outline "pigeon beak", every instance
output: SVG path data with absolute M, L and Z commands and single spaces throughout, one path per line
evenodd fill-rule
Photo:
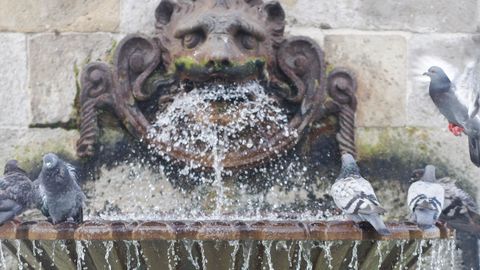
M 421 75 L 425 76 L 429 76 L 432 75 L 428 72 L 426 72 Z

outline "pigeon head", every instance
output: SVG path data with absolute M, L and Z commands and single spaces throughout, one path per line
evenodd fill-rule
M 431 165 L 427 165 L 424 170 L 424 173 L 421 179 L 420 179 L 421 181 L 430 182 L 436 182 L 435 166 Z
M 338 179 L 341 179 L 350 176 L 360 176 L 360 171 L 353 156 L 351 154 L 345 153 L 347 154 L 343 154 L 341 158 L 342 164 L 340 175 L 339 174 Z
M 44 155 L 43 160 L 43 167 L 47 169 L 51 169 L 56 167 L 59 161 L 59 159 L 56 155 L 52 153 L 47 153 L 49 154 Z
M 16 160 L 9 160 L 5 165 L 4 170 L 4 174 L 7 174 L 13 172 L 24 172 L 18 165 L 18 161 Z
M 430 77 L 431 81 L 429 89 L 432 91 L 447 91 L 449 90 L 451 85 L 451 81 L 443 70 L 443 69 L 437 66 L 432 66 L 423 75 Z

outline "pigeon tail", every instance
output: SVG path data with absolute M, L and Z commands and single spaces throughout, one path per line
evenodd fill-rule
M 414 213 L 414 218 L 417 225 L 422 229 L 426 229 L 430 228 L 435 225 L 436 219 L 435 220 L 436 211 L 434 210 L 420 208 L 422 209 L 416 209 Z
M 376 214 L 363 215 L 359 215 L 360 217 L 371 224 L 380 235 L 386 236 L 391 235 L 391 233 L 387 228 L 383 221 L 379 215 L 375 213 Z
M 469 136 L 468 139 L 469 144 L 469 148 L 470 158 L 472 162 L 473 163 L 478 167 L 480 167 L 480 138 L 476 137 Z
M 20 205 L 15 203 L 11 209 L 5 210 L 0 211 L 0 224 L 2 224 L 10 220 L 11 220 L 18 214 L 22 211 L 23 207 Z

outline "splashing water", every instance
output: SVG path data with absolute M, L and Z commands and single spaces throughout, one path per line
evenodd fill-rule
M 214 172 L 213 179 L 204 178 L 200 180 L 205 183 L 212 183 L 217 190 L 215 215 L 220 215 L 222 210 L 229 211 L 229 203 L 225 195 L 225 187 L 222 182 L 223 175 L 229 174 L 223 167 L 223 161 L 228 153 L 246 151 L 254 148 L 261 149 L 266 152 L 273 147 L 266 138 L 281 131 L 285 139 L 294 134 L 288 125 L 288 120 L 286 115 L 265 92 L 262 86 L 254 81 L 246 84 L 227 87 L 220 85 L 211 86 L 193 90 L 187 93 L 180 94 L 167 109 L 159 114 L 148 135 L 152 142 L 167 145 L 166 150 L 160 150 L 152 145 L 152 149 L 167 159 L 170 151 L 181 148 L 196 154 L 200 159 L 212 161 Z M 180 174 L 192 178 L 197 177 L 194 171 L 201 167 L 200 163 L 191 162 L 179 170 Z M 261 132 L 263 128 L 267 130 Z
M 153 146 L 147 157 L 139 157 L 132 153 L 126 156 L 126 160 L 114 164 L 114 169 L 102 168 L 101 174 L 107 170 L 119 170 L 106 173 L 112 177 L 99 187 L 101 194 L 92 194 L 90 206 L 92 211 L 88 213 L 88 219 L 117 220 L 176 220 L 180 219 L 227 220 L 284 220 L 288 217 L 304 220 L 317 220 L 329 217 L 330 200 L 327 194 L 325 176 L 320 177 L 318 172 L 309 172 L 306 163 L 294 153 L 278 153 L 279 157 L 273 161 L 250 170 L 229 170 L 224 167 L 224 160 L 229 153 L 255 149 L 271 151 L 270 141 L 265 138 L 278 133 L 285 139 L 298 136 L 288 126 L 288 113 L 281 110 L 258 82 L 251 82 L 230 87 L 220 86 L 197 89 L 181 94 L 163 111 L 159 113 L 149 132 L 150 141 L 164 144 L 172 147 L 163 150 Z M 150 158 L 159 154 L 165 160 L 169 160 L 168 152 L 176 148 L 186 149 L 213 164 L 213 171 L 203 170 L 199 163 L 191 162 L 187 164 L 166 164 Z M 112 194 L 103 192 L 104 189 L 117 191 Z M 322 208 L 324 201 L 329 202 Z M 119 192 L 123 196 L 118 199 Z

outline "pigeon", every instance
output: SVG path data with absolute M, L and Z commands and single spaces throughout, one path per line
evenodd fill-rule
M 24 170 L 19 167 L 16 160 L 9 160 L 6 164 L 4 170 L 4 175 L 0 179 L 0 225 L 14 218 L 27 209 L 34 208 L 39 197 L 38 194 L 38 190 L 33 183 Z
M 78 223 L 83 222 L 83 209 L 86 198 L 77 182 L 78 178 L 74 167 L 70 164 L 62 160 L 53 153 L 49 153 L 43 156 L 43 166 L 37 180 L 39 186 L 39 190 L 42 201 L 41 212 L 50 219 L 53 224 L 66 221 L 70 219 Z
M 442 212 L 445 194 L 444 187 L 437 182 L 435 171 L 435 167 L 432 165 L 427 165 L 424 170 L 424 174 L 421 178 L 410 185 L 407 197 L 408 206 L 412 213 L 411 220 L 417 224 L 422 229 L 427 229 L 433 227 Z
M 454 228 L 472 234 L 480 236 L 480 214 L 478 210 L 478 207 L 474 199 L 466 192 L 456 185 L 456 180 L 449 177 L 442 177 L 437 180 L 438 183 L 443 186 L 445 192 L 444 203 L 442 213 L 439 218 L 440 221 L 446 222 Z M 414 180 L 422 177 L 424 173 L 424 169 L 414 170 L 412 178 Z
M 480 116 L 476 115 L 479 108 L 475 109 L 475 93 L 473 89 L 478 89 L 478 80 L 474 79 L 475 70 L 471 68 L 466 70 L 455 82 L 452 82 L 441 68 L 437 66 L 431 66 L 424 75 L 429 76 L 431 80 L 429 87 L 429 93 L 432 100 L 439 110 L 441 114 L 445 116 L 449 123 L 449 129 L 454 135 L 458 136 L 464 133 L 468 136 L 470 157 L 472 162 L 480 168 Z
M 343 154 L 341 171 L 334 184 L 332 185 L 330 193 L 334 200 L 335 204 L 355 222 L 366 221 L 372 225 L 379 234 L 384 235 L 390 235 L 391 233 L 386 227 L 380 216 L 386 212 L 381 206 L 370 183 L 360 175 L 360 171 L 353 156 L 349 154 Z

